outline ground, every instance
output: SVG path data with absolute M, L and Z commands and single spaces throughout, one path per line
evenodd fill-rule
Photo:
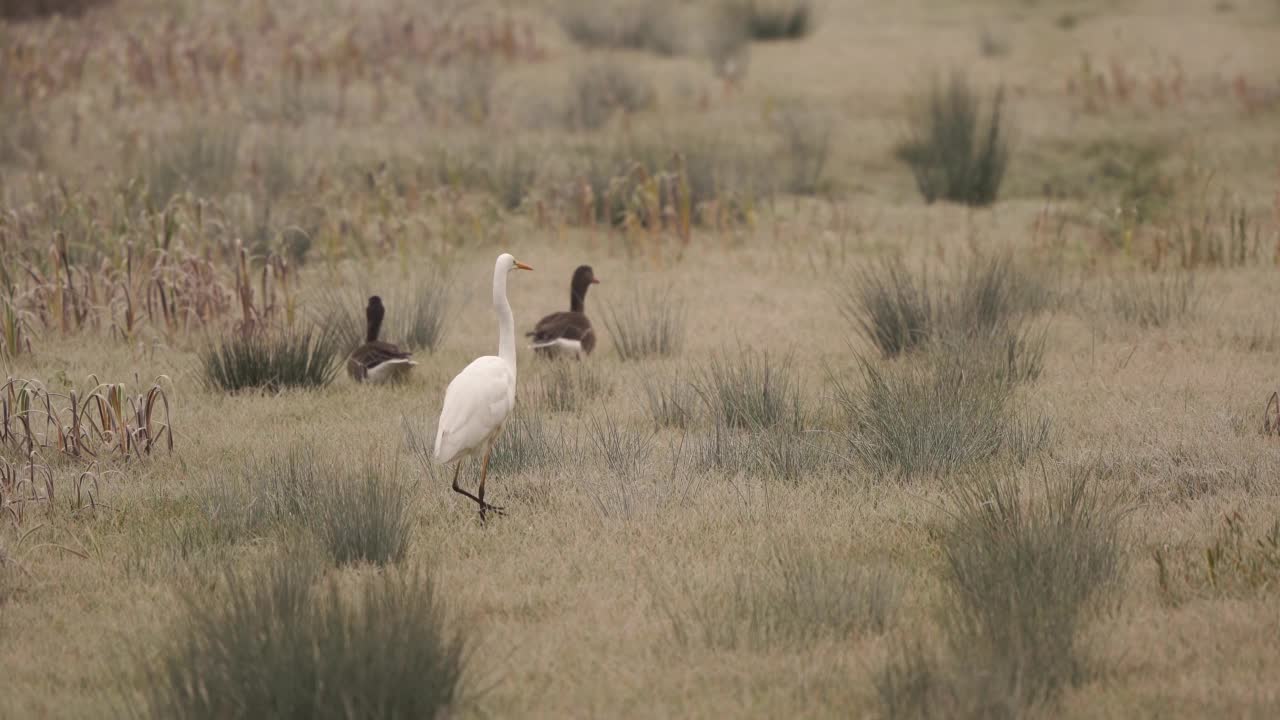
M 716 16 L 698 3 L 671 3 L 678 50 L 585 49 L 565 34 L 553 3 L 425 4 L 374 2 L 193 3 L 114 0 L 77 17 L 1 23 L 0 246 L 8 310 L 28 340 L 3 344 L 6 375 L 84 398 L 100 383 L 124 383 L 132 396 L 157 383 L 167 395 L 172 442 L 122 460 L 103 444 L 93 462 L 45 446 L 32 458 L 14 437 L 0 440 L 0 460 L 17 474 L 48 471 L 54 492 L 10 483 L 0 495 L 0 717 L 95 717 L 109 708 L 146 708 L 142 668 L 183 628 L 183 592 L 219 592 L 222 567 L 251 570 L 312 543 L 307 517 L 286 528 L 188 542 L 210 526 L 207 498 L 262 471 L 264 458 L 308 446 L 331 468 L 370 466 L 406 490 L 411 545 L 399 563 L 327 569 L 353 587 L 378 573 L 428 572 L 470 645 L 458 717 L 839 716 L 922 714 L 893 709 L 882 678 L 913 641 L 934 649 L 950 690 L 942 716 L 970 711 L 984 660 L 965 661 L 946 639 L 955 597 L 948 543 L 960 513 L 952 487 L 983 477 L 1013 477 L 1032 507 L 1058 478 L 1083 471 L 1117 514 L 1107 548 L 1119 568 L 1069 631 L 1080 670 L 1010 713 L 1068 717 L 1269 717 L 1278 714 L 1280 439 L 1263 435 L 1263 409 L 1279 382 L 1280 327 L 1271 308 L 1280 290 L 1280 7 L 1274 2 L 904 2 L 820 2 L 804 38 L 751 42 L 744 75 L 732 82 L 716 77 L 699 41 Z M 1023 320 L 1045 340 L 1042 371 L 1012 391 L 1019 413 L 1047 421 L 1049 437 L 1018 461 L 1008 454 L 911 477 L 866 458 L 839 398 L 866 380 L 864 366 L 894 369 L 919 359 L 885 357 L 842 311 L 843 298 L 888 257 L 943 283 L 975 257 L 1005 257 L 1051 297 Z M 448 381 L 474 357 L 497 352 L 490 286 L 493 259 L 506 251 L 536 270 L 512 276 L 509 294 L 520 334 L 564 305 L 573 268 L 588 262 L 601 280 L 585 302 L 602 342 L 583 364 L 542 362 L 520 343 L 518 416 L 506 433 L 535 432 L 534 459 L 496 465 L 486 487 L 507 515 L 482 523 L 442 470 L 412 453 L 405 425 L 430 439 Z M 247 331 L 239 285 L 249 288 L 257 330 L 326 321 L 335 293 L 360 308 L 367 293 L 394 299 L 444 287 L 445 334 L 403 385 L 370 388 L 340 375 L 323 388 L 228 394 L 206 384 L 200 357 L 209 344 Z M 955 69 L 985 98 L 1003 85 L 1012 159 L 995 205 L 926 204 L 894 149 L 910 135 L 920 98 Z M 645 215 L 647 184 L 628 185 L 625 221 L 582 222 L 584 168 L 632 140 L 655 147 L 645 171 L 653 176 L 709 154 L 721 174 L 688 223 Z M 758 356 L 795 384 L 804 427 L 726 428 L 714 401 L 714 368 Z M 683 342 L 671 354 L 623 360 L 608 320 L 649 303 L 671 307 Z M 176 262 L 206 263 L 212 280 L 182 297 L 211 302 L 209 316 L 165 323 L 153 287 L 123 270 L 134 261 L 180 296 Z M 759 461 L 702 462 L 721 436 L 810 447 L 793 474 Z M 612 86 L 585 99 L 612 109 L 620 86 L 640 82 L 654 98 L 584 128 L 583 68 L 613 67 Z M 1254 249 L 1238 262 L 1184 258 L 1197 228 L 1226 238 L 1239 217 Z M 691 416 L 685 427 L 656 426 L 648 391 L 682 391 Z M 286 283 L 261 291 L 262 258 L 287 261 Z M 789 181 L 802 158 L 827 158 L 811 188 Z M 1153 321 L 1123 309 L 1135 294 L 1169 310 Z M 84 471 L 96 480 L 93 504 L 75 496 Z M 236 283 L 238 240 L 247 250 L 248 283 Z M 870 617 L 849 626 L 824 615 Z

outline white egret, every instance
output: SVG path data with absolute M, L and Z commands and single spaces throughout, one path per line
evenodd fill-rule
M 477 502 L 482 520 L 489 509 L 502 515 L 502 508 L 486 503 L 484 499 L 488 465 L 493 446 L 514 407 L 517 375 L 514 321 L 507 295 L 507 276 L 513 269 L 532 270 L 530 266 L 518 262 L 509 254 L 504 253 L 496 259 L 493 281 L 493 302 L 499 328 L 498 355 L 481 357 L 473 361 L 456 376 L 447 387 L 438 426 L 434 449 L 435 462 L 442 464 L 457 463 L 451 489 Z M 474 495 L 459 487 L 458 479 L 463 460 L 483 450 L 483 457 L 478 492 Z
M 378 337 L 385 313 L 385 309 L 379 296 L 371 296 L 366 311 L 366 342 L 352 352 L 347 361 L 347 372 L 357 382 L 381 383 L 403 379 L 411 368 L 417 364 L 411 359 L 411 354 L 390 343 L 379 341 Z

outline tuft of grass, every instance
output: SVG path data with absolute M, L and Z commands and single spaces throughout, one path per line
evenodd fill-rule
M 712 433 L 698 433 L 691 435 L 689 439 L 690 453 L 695 469 L 702 472 L 718 471 L 733 475 L 748 469 L 755 458 L 749 433 L 734 432 L 717 423 Z
M 233 190 L 242 134 L 238 126 L 197 122 L 183 127 L 159 139 L 143 170 L 146 182 L 146 196 L 149 207 L 155 210 L 163 209 L 176 195 L 189 192 L 205 198 L 217 198 Z
M 704 590 L 684 589 L 689 596 L 683 603 L 663 602 L 676 640 L 683 645 L 699 644 L 722 650 L 746 650 L 756 652 L 807 647 L 824 640 L 841 642 L 884 632 L 889 626 L 903 591 L 897 577 L 882 568 L 865 568 L 810 543 L 789 539 L 770 543 L 763 556 L 740 567 L 729 584 Z
M 1097 661 L 1082 642 L 1088 626 L 1104 609 L 1118 584 L 1123 566 L 1119 535 L 1126 504 L 1102 492 L 1097 471 L 1089 467 L 1043 474 L 1043 491 L 1030 498 L 1016 477 L 987 475 L 951 486 L 951 522 L 938 533 L 944 557 L 944 594 L 937 608 L 938 643 L 925 643 L 923 634 L 899 640 L 874 682 L 883 716 L 891 718 L 950 717 L 1011 718 L 1037 716 L 1052 708 L 1064 689 L 1081 684 L 1098 675 Z
M 340 364 L 342 353 L 334 330 L 329 326 L 301 329 L 292 328 L 279 331 L 264 331 L 232 334 L 202 348 L 199 356 L 203 380 L 207 387 L 228 392 L 255 390 L 274 392 L 288 388 L 306 388 L 323 387 L 331 382 Z
M 399 563 L 404 559 L 411 543 L 412 515 L 409 494 L 403 486 L 394 480 L 382 477 L 376 468 L 367 468 L 359 474 L 334 474 L 326 478 L 321 488 L 316 489 L 311 505 L 313 516 L 311 524 L 323 547 L 338 566 L 366 563 L 382 566 Z
M 926 272 L 917 276 L 910 272 L 900 258 L 895 257 L 862 268 L 858 273 L 854 285 L 842 291 L 840 298 L 840 311 L 885 357 L 894 357 L 921 346 L 927 342 L 933 329 L 934 303 Z
M 450 305 L 448 281 L 438 274 L 433 274 L 421 285 L 413 286 L 406 290 L 398 289 L 388 293 L 352 289 L 331 291 L 322 297 L 323 315 L 316 318 L 332 330 L 337 347 L 345 354 L 364 342 L 366 331 L 365 309 L 369 295 L 379 294 L 383 298 L 387 313 L 380 338 L 412 351 L 434 351 L 446 336 Z
M 1014 346 L 1012 352 L 1037 350 L 1036 336 L 1042 346 L 1043 335 L 1030 329 L 1028 318 L 1054 305 L 1056 292 L 1036 275 L 1019 267 L 1008 254 L 969 256 L 945 284 L 932 284 L 925 269 L 917 274 L 910 271 L 900 259 L 892 258 L 865 267 L 859 272 L 853 285 L 837 292 L 840 310 L 847 320 L 886 357 L 893 357 L 940 342 L 987 343 L 994 347 Z M 1025 355 L 1030 359 L 1035 353 L 1029 352 Z
M 1003 89 L 996 91 L 986 118 L 982 116 L 979 97 L 962 74 L 956 72 L 945 87 L 936 82 L 918 114 L 914 136 L 897 147 L 897 157 L 911 167 L 919 190 L 929 204 L 939 199 L 973 206 L 985 206 L 995 202 L 1009 161 L 1008 133 L 1003 124 Z
M 581 362 L 553 362 L 547 364 L 546 369 L 540 374 L 537 399 L 540 406 L 556 412 L 570 412 L 585 409 L 596 399 L 607 394 L 610 390 L 609 383 L 601 373 L 589 363 Z
M 333 581 L 321 583 L 317 567 L 303 558 L 276 559 L 267 570 L 252 574 L 226 570 L 221 591 L 210 593 L 206 584 L 180 591 L 181 609 L 178 620 L 157 654 L 151 646 L 139 651 L 147 680 L 136 714 L 148 717 L 220 718 L 233 717 L 436 717 L 448 711 L 460 699 L 467 657 L 465 636 L 450 626 L 438 591 L 428 576 L 387 573 L 362 577 L 360 586 L 349 591 Z
M 0 5 L 0 18 L 7 20 L 28 20 L 48 17 L 58 15 L 68 17 L 78 17 L 90 9 L 99 6 L 110 4 L 111 0 L 8 0 Z
M 520 209 L 535 187 L 540 174 L 541 160 L 540 154 L 521 143 L 497 152 L 487 165 L 487 182 L 488 190 L 507 211 L 514 211 Z
M 517 410 L 496 442 L 490 458 L 490 471 L 505 475 L 515 474 L 526 470 L 550 467 L 558 463 L 561 457 L 559 445 L 550 438 L 544 426 L 541 413 L 523 413 L 517 405 Z
M 498 71 L 492 60 L 486 57 L 467 57 L 441 70 L 436 70 L 419 78 L 414 84 L 414 95 L 421 110 L 439 119 L 483 126 L 492 116 Z
M 613 342 L 615 348 L 623 361 L 630 361 L 653 356 L 672 356 L 679 352 L 683 346 L 686 329 L 686 313 L 683 303 L 670 295 L 668 290 L 652 290 L 648 291 L 637 291 L 633 297 L 620 306 L 607 305 L 603 315 L 603 323 Z
M 605 461 L 606 465 L 615 476 L 623 480 L 630 480 L 640 476 L 653 449 L 653 440 L 657 430 L 646 433 L 634 432 L 621 425 L 605 411 L 603 418 L 590 415 L 589 428 L 592 441 Z
M 612 60 L 592 63 L 575 71 L 571 77 L 570 94 L 567 107 L 567 122 L 574 129 L 593 130 L 604 127 L 617 113 L 632 114 L 651 108 L 655 104 L 656 94 L 652 82 L 624 64 Z
M 801 428 L 804 420 L 799 381 L 793 370 L 790 358 L 775 358 L 766 351 L 756 352 L 740 348 L 736 354 L 723 351 L 712 357 L 704 367 L 695 383 L 695 388 L 718 425 L 738 429 Z
M 1090 659 L 1080 644 L 1083 629 L 1116 584 L 1121 572 L 1120 526 L 1124 504 L 1100 491 L 1097 471 L 1089 468 L 1043 474 L 1043 495 L 1028 499 L 1017 477 L 989 476 L 952 487 L 954 521 L 942 534 L 948 601 L 942 617 L 952 655 L 973 673 L 971 690 L 991 704 L 987 714 L 1021 716 L 1032 708 L 1055 699 L 1064 687 L 1078 685 L 1092 676 Z
M 773 114 L 772 127 L 782 140 L 783 162 L 786 169 L 783 189 L 790 193 L 800 195 L 815 195 L 826 187 L 824 178 L 827 162 L 831 155 L 832 125 L 830 118 L 808 109 L 789 106 Z
M 595 3 L 565 2 L 556 14 L 561 27 L 572 41 L 585 48 L 598 49 L 604 48 L 642 50 L 666 56 L 680 55 L 686 50 L 687 39 L 677 12 L 677 5 L 669 0 L 642 2 L 616 1 Z
M 813 31 L 816 21 L 815 9 L 811 0 L 722 0 L 716 21 L 741 27 L 747 36 L 758 41 L 792 40 L 804 38 Z
M 1141 328 L 1163 328 L 1190 318 L 1198 311 L 1204 291 L 1193 272 L 1177 271 L 1150 274 L 1132 275 L 1114 279 L 1109 283 L 1108 294 L 1111 312 L 1122 321 L 1134 324 Z
M 1040 448 L 1036 443 L 1050 441 L 1046 427 L 1042 433 L 1034 426 L 1019 423 L 1014 393 L 1015 384 L 1037 376 L 1043 352 L 1043 341 L 1030 346 L 1014 345 L 993 348 L 987 342 L 968 340 L 886 366 L 862 359 L 862 385 L 855 388 L 833 379 L 836 402 L 844 409 L 850 425 L 846 436 L 853 455 L 882 472 L 892 472 L 902 476 L 943 475 L 996 457 L 1004 449 L 1019 457 L 1027 457 Z M 1019 347 L 1030 347 L 1030 356 L 1024 356 Z
M 656 427 L 687 428 L 695 410 L 696 392 L 692 384 L 675 373 L 670 375 L 663 375 L 644 373 L 641 378 L 646 406 Z
M 1166 601 L 1175 604 L 1197 597 L 1234 597 L 1245 598 L 1274 593 L 1280 585 L 1280 517 L 1259 523 L 1251 521 L 1238 510 L 1225 515 L 1216 527 L 1210 540 L 1202 547 L 1191 546 L 1158 548 L 1153 554 L 1161 595 Z
M 751 457 L 751 469 L 755 474 L 792 484 L 811 479 L 829 465 L 833 455 L 824 439 L 826 434 L 814 431 L 805 431 L 785 424 L 757 431 L 750 437 Z

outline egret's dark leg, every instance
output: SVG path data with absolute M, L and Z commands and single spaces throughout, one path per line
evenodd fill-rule
M 487 471 L 492 451 L 492 443 L 487 448 L 482 463 L 482 468 L 480 481 L 478 489 L 478 502 L 480 506 L 480 514 L 482 521 L 485 517 L 486 511 L 491 510 L 500 515 L 504 514 L 502 507 L 484 503 L 485 487 L 485 481 L 487 477 Z
M 483 507 L 483 502 L 481 498 L 474 495 L 459 486 L 458 479 L 461 467 L 465 459 L 458 461 L 455 467 L 455 472 L 452 485 L 452 490 L 465 496 Z M 481 496 L 484 494 L 481 489 Z

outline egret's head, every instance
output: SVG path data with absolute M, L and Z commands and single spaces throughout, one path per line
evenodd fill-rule
M 504 269 L 509 272 L 517 269 L 526 270 L 533 270 L 533 268 L 523 263 L 518 261 L 511 254 L 505 253 L 500 255 L 497 261 L 497 265 L 499 269 Z

